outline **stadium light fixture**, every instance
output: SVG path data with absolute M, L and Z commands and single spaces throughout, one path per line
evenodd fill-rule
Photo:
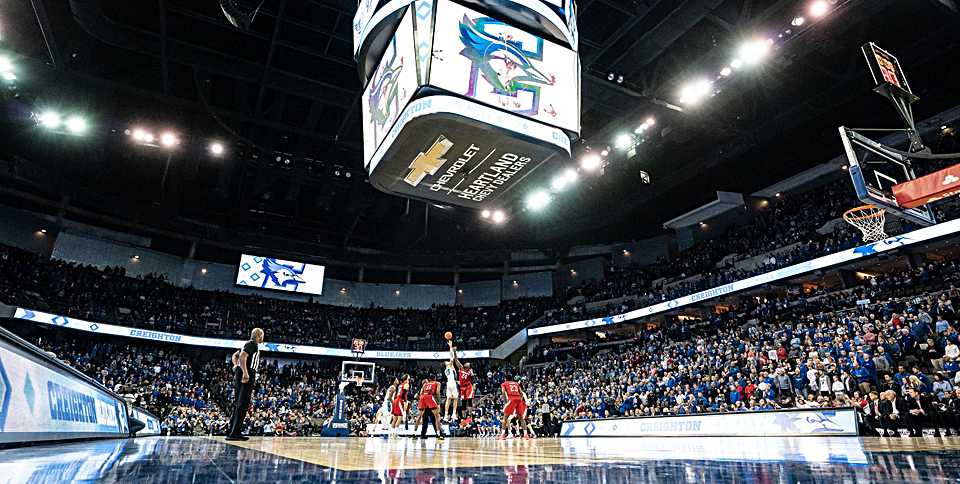
M 71 132 L 77 134 L 83 133 L 87 128 L 87 123 L 84 119 L 77 116 L 72 116 L 74 117 L 69 118 L 65 123 L 66 128 Z
M 153 142 L 155 138 L 154 137 L 152 134 L 151 134 L 148 133 L 144 134 L 142 139 L 143 139 L 144 142 L 151 143 Z
M 827 13 L 828 5 L 826 1 L 820 0 L 811 4 L 810 11 L 813 16 L 818 17 L 822 16 Z
M 161 144 L 167 147 L 172 147 L 177 141 L 176 137 L 171 133 L 163 133 L 160 138 Z
M 493 211 L 492 218 L 494 222 L 499 224 L 504 222 L 506 217 L 505 218 L 505 213 L 502 211 L 498 210 L 494 212 Z
M 777 197 L 781 197 L 781 193 L 779 192 L 778 192 L 774 195 Z
M 48 111 L 43 113 L 39 116 L 39 120 L 41 124 L 45 127 L 49 129 L 55 129 L 59 127 L 61 123 L 61 117 L 56 112 Z
M 725 67 L 721 69 L 720 74 L 720 75 L 725 77 L 730 75 L 731 73 L 732 72 L 730 67 Z
M 738 58 L 731 61 L 730 66 L 735 69 L 740 69 L 738 68 L 742 67 L 743 61 Z
M 0 72 L 9 72 L 13 70 L 13 65 L 9 58 L 4 57 L 0 57 Z
M 133 131 L 132 135 L 135 140 L 140 141 L 144 139 L 145 135 L 145 133 L 141 130 L 138 129 Z
M 569 168 L 564 172 L 564 176 L 568 182 L 572 183 L 576 181 L 578 179 L 578 175 L 576 171 L 576 170 Z
M 202 268 L 201 271 L 202 274 L 206 274 L 207 273 L 207 269 L 206 268 Z
M 742 46 L 739 52 L 740 56 L 746 63 L 750 64 L 758 62 L 768 53 L 770 45 L 771 44 L 766 41 L 759 40 L 750 42 Z
M 538 190 L 533 193 L 528 197 L 527 202 L 528 207 L 534 210 L 538 210 L 542 208 L 547 205 L 550 201 L 550 197 L 548 193 L 542 190 Z
M 791 21 L 791 25 L 798 27 L 802 25 L 805 21 L 804 17 L 800 16 L 795 18 Z
M 655 124 L 655 120 L 653 117 L 649 117 L 645 122 L 645 124 L 649 126 L 653 126 Z
M 599 156 L 592 154 L 588 154 L 581 160 L 581 165 L 584 170 L 591 171 L 598 169 L 601 165 L 601 161 Z
M 627 147 L 630 143 L 630 136 L 626 134 L 622 134 L 617 137 L 617 138 L 616 142 L 617 146 L 623 148 Z
M 221 143 L 215 142 L 210 145 L 210 151 L 215 155 L 219 155 L 223 153 L 224 149 L 223 145 Z
M 491 217 L 491 211 L 489 210 L 483 210 L 481 213 L 481 217 L 485 219 L 487 219 Z
M 609 152 L 607 149 L 605 149 L 601 151 L 601 156 L 605 156 L 604 157 L 608 156 Z
M 554 190 L 559 191 L 563 189 L 567 185 L 568 181 L 566 177 L 562 174 L 557 176 L 551 181 L 551 186 Z
M 14 73 L 10 72 L 3 72 L 2 75 L 3 79 L 9 81 L 14 81 L 18 78 L 17 77 Z

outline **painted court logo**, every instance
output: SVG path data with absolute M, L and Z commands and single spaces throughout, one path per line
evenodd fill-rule
M 408 167 L 410 171 L 403 180 L 410 185 L 415 187 L 428 175 L 433 175 L 443 166 L 446 161 L 444 157 L 447 152 L 454 144 L 442 135 L 437 140 L 425 153 L 421 152 Z

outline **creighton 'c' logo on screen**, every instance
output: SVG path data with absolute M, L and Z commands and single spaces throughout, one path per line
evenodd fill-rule
M 405 182 L 414 187 L 418 185 L 426 175 L 434 175 L 447 160 L 443 157 L 446 153 L 454 144 L 442 135 L 441 135 L 426 153 L 422 152 L 417 156 L 409 166 L 410 171 L 404 179 Z
M 521 114 L 534 115 L 539 112 L 541 86 L 553 86 L 556 82 L 556 77 L 540 70 L 538 66 L 544 63 L 544 41 L 540 38 L 488 17 L 481 17 L 473 21 L 465 15 L 459 25 L 460 39 L 465 48 L 459 53 L 472 61 L 472 66 L 467 96 L 476 98 L 484 96 L 483 90 L 488 89 L 498 97 L 497 101 L 501 107 Z

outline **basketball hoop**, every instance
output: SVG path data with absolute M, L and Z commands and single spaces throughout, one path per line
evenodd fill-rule
M 875 242 L 884 239 L 887 235 L 884 230 L 886 210 L 870 205 L 864 205 L 846 211 L 843 215 L 844 220 L 861 231 L 865 242 Z

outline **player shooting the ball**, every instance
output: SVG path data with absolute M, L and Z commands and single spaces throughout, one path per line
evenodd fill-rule
M 457 384 L 458 376 L 458 372 L 455 368 L 454 364 L 456 360 L 456 348 L 453 347 L 452 341 L 448 340 L 448 345 L 450 349 L 451 359 L 444 363 L 444 372 L 446 383 L 445 395 L 446 397 L 443 422 L 451 422 L 450 406 L 452 400 L 453 405 L 453 419 L 456 419 L 458 403 L 460 396 Z

